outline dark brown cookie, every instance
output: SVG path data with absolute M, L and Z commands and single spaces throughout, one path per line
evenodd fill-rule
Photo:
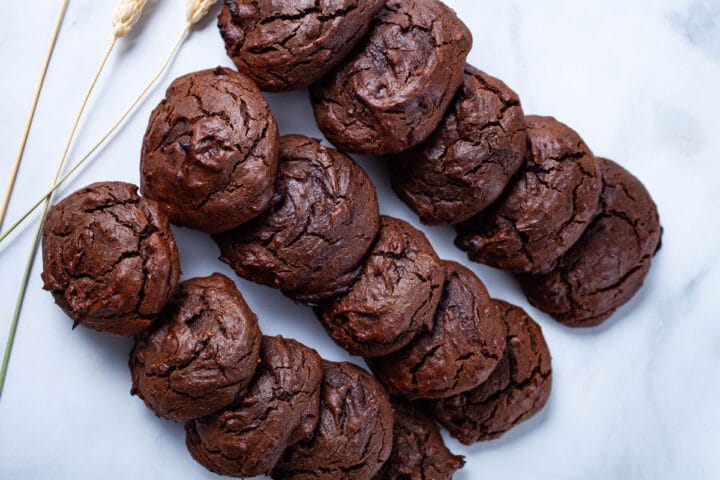
M 518 175 L 494 206 L 458 226 L 457 246 L 467 252 L 471 260 L 516 273 L 545 273 L 551 270 L 557 261 L 579 238 L 598 212 L 601 184 L 599 167 L 591 151 L 575 131 L 551 117 L 527 116 L 526 120 L 531 147 Z
M 383 6 L 385 0 L 353 0 L 331 1 L 286 0 L 281 2 L 269 0 L 227 0 L 218 21 L 220 32 L 225 42 L 227 52 L 239 70 L 253 78 L 264 91 L 287 91 L 304 88 L 317 81 L 333 69 L 353 48 L 367 32 L 372 18 Z
M 412 400 L 424 398 L 429 399 L 444 398 L 472 389 L 487 379 L 501 358 L 505 345 L 505 327 L 494 303 L 490 298 L 485 287 L 473 272 L 458 263 L 445 261 L 446 279 L 441 301 L 437 310 L 433 330 L 417 335 L 406 348 L 386 356 L 366 359 L 376 377 L 390 392 L 400 394 Z
M 291 449 L 272 474 L 272 479 L 301 480 L 369 480 L 378 472 L 389 457 L 392 449 L 393 415 L 389 400 L 382 388 L 367 372 L 351 364 L 323 361 L 324 376 L 321 397 L 320 418 L 314 439 L 300 443 Z
M 178 252 L 167 218 L 159 209 L 157 202 L 139 197 L 136 185 L 119 182 L 104 182 L 90 185 L 70 195 L 51 208 L 45 221 L 42 240 L 44 288 L 52 293 L 56 302 L 76 323 L 98 331 L 129 336 L 148 329 L 171 296 L 179 281 L 180 269 Z
M 456 396 L 436 401 L 425 402 L 428 411 L 458 439 L 465 444 L 497 438 L 521 422 L 530 418 L 542 409 L 550 394 L 552 377 L 551 372 L 551 357 L 540 326 L 531 319 L 524 310 L 501 301 L 496 302 L 508 327 L 507 347 L 502 359 L 493 373 L 483 384 L 474 389 Z
M 410 403 L 394 397 L 391 401 L 394 411 L 393 447 L 391 457 L 374 480 L 451 480 L 455 471 L 463 467 L 465 462 L 463 457 L 454 455 L 447 449 L 436 425 L 422 410 Z
M 642 286 L 651 264 L 652 258 L 660 244 L 661 230 L 657 208 L 650 195 L 641 182 L 626 170 L 612 161 L 598 158 L 604 183 L 601 199 L 601 213 L 589 227 L 578 242 L 558 263 L 555 270 L 546 275 L 520 277 L 524 290 L 532 304 L 567 325 L 577 327 L 588 327 L 598 325 L 611 316 L 614 311 L 632 298 Z
M 390 0 L 374 20 L 369 35 L 358 48 L 335 72 L 311 88 L 311 97 L 318 126 L 332 143 L 344 151 L 373 154 L 399 153 L 425 140 L 438 125 L 462 81 L 464 64 L 472 43 L 471 33 L 452 10 L 437 0 Z
M 466 64 L 464 82 L 439 127 L 426 141 L 399 155 L 388 158 L 393 189 L 404 202 L 419 215 L 422 222 L 428 224 L 457 224 L 475 215 L 497 200 L 524 160 L 527 148 L 527 138 L 524 115 L 518 95 L 502 82 Z
M 223 275 L 214 274 L 208 277 L 191 279 L 181 283 L 176 293 L 152 329 L 138 336 L 131 352 L 129 364 L 133 380 L 132 394 L 138 395 L 155 414 L 171 420 L 187 421 L 214 413 L 232 403 L 240 392 L 244 391 L 254 374 L 260 354 L 261 335 L 256 316 L 250 309 L 232 281 Z
M 222 252 L 221 260 L 228 264 L 243 278 L 283 290 L 290 296 L 302 301 L 313 302 L 342 293 L 356 277 L 359 267 L 376 236 L 379 226 L 379 209 L 374 185 L 359 165 L 341 153 L 321 145 L 318 141 L 299 135 L 281 137 L 280 170 L 272 208 L 257 219 L 234 231 L 214 237 Z
M 324 304 L 315 310 L 329 334 L 338 344 L 354 355 L 369 356 L 387 355 L 405 346 L 422 330 L 432 329 L 434 313 L 440 300 L 445 274 L 439 258 L 423 233 L 400 219 L 382 216 L 379 235 L 364 264 L 361 274 L 349 293 Z
M 254 378 L 247 391 L 236 403 L 224 410 L 213 415 L 186 423 L 186 444 L 193 458 L 211 471 L 223 475 L 243 478 L 269 474 L 288 447 L 312 437 L 319 419 L 320 390 L 322 375 L 322 361 L 317 352 L 293 340 L 287 340 L 280 337 L 263 337 L 260 361 Z
M 144 138 L 141 162 L 141 188 L 143 195 L 158 201 L 173 223 L 213 233 L 228 231 L 254 218 L 269 207 L 273 192 L 278 162 L 278 129 L 268 105 L 256 85 L 246 76 L 224 67 L 189 74 L 176 79 L 167 90 L 166 97 L 153 112 Z

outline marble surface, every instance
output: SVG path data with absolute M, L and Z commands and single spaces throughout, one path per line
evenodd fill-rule
M 541 323 L 553 355 L 554 391 L 544 412 L 498 440 L 467 448 L 449 440 L 450 448 L 467 456 L 468 464 L 456 479 L 720 479 L 720 257 L 720 135 L 718 129 L 720 70 L 720 0 L 506 0 L 502 2 L 448 0 L 474 32 L 473 64 L 501 78 L 520 93 L 526 112 L 553 115 L 577 129 L 596 153 L 615 159 L 643 180 L 656 199 L 665 229 L 662 249 L 641 293 L 602 327 L 585 331 L 566 329 L 528 305 L 510 275 L 477 265 L 472 266 L 495 296 L 522 305 Z M 193 479 L 214 478 L 187 455 L 181 426 L 156 419 L 130 391 L 126 363 L 131 341 L 97 334 L 82 328 L 75 330 L 41 287 L 39 261 L 33 271 L 0 408 L 0 479 Z M 71 0 L 43 93 L 8 218 L 15 219 L 48 185 L 77 105 L 108 40 L 112 1 Z M 0 1 L 0 55 L 3 114 L 0 118 L 0 184 L 4 187 L 60 0 Z M 183 1 L 153 0 L 137 29 L 119 45 L 100 84 L 71 157 L 73 163 L 107 128 L 156 70 L 182 28 Z M 138 161 L 142 135 L 150 112 L 174 76 L 219 64 L 230 65 L 212 20 L 205 21 L 184 46 L 166 78 L 90 166 L 62 190 L 63 195 L 90 182 L 110 179 L 138 182 Z M 309 309 L 294 304 L 275 291 L 239 280 L 237 284 L 260 317 L 263 332 L 298 338 L 334 361 L 348 358 L 325 334 Z M 29 224 L 0 247 L 0 344 L 4 345 L 22 270 L 35 224 Z M 185 278 L 230 270 L 218 261 L 216 248 L 206 235 L 176 228 Z M 282 132 L 321 136 L 314 125 L 305 92 L 268 96 Z M 382 212 L 417 222 L 412 213 L 391 193 L 382 164 L 374 158 L 359 158 L 378 186 Z M 423 228 L 438 251 L 446 258 L 466 261 L 452 246 L 451 228 Z

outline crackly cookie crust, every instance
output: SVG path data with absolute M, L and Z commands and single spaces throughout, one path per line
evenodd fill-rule
M 148 407 L 159 416 L 176 421 L 186 421 L 213 413 L 233 402 L 240 392 L 244 391 L 254 374 L 260 351 L 261 335 L 256 316 L 250 309 L 232 281 L 221 274 L 214 274 L 208 277 L 191 279 L 182 283 L 152 329 L 138 336 L 130 355 L 129 365 L 133 382 L 132 393 L 142 398 Z
M 593 154 L 579 135 L 573 130 L 551 117 L 527 116 L 526 120 L 531 147 L 517 177 L 493 207 L 459 225 L 456 245 L 467 252 L 472 260 L 516 273 L 545 273 L 551 270 L 559 258 L 573 246 L 598 212 L 601 189 L 600 170 Z
M 44 288 L 52 293 L 55 301 L 76 323 L 98 331 L 127 336 L 137 334 L 150 326 L 172 294 L 179 280 L 180 270 L 178 251 L 167 219 L 155 201 L 139 197 L 136 185 L 120 182 L 103 182 L 92 184 L 68 196 L 50 209 L 43 227 L 43 272 Z
M 603 187 L 600 201 L 601 211 L 577 243 L 558 263 L 555 269 L 546 275 L 520 277 L 523 288 L 532 304 L 567 325 L 577 327 L 588 327 L 598 325 L 608 318 L 621 306 L 631 299 L 642 286 L 650 268 L 653 257 L 660 245 L 662 231 L 657 208 L 649 193 L 638 179 L 616 163 L 603 158 L 598 158 L 602 174 Z
M 378 380 L 392 393 L 400 394 L 411 400 L 448 397 L 473 388 L 485 381 L 495 368 L 505 348 L 505 328 L 499 314 L 485 287 L 473 272 L 456 262 L 445 261 L 446 280 L 442 297 L 435 316 L 433 330 L 418 335 L 404 348 L 389 355 L 367 359 L 368 364 Z
M 463 467 L 465 463 L 463 456 L 453 455 L 445 445 L 437 426 L 429 416 L 417 405 L 396 397 L 391 399 L 394 413 L 393 440 L 393 449 L 390 457 L 381 471 L 375 476 L 373 480 L 451 480 L 455 472 Z
M 434 315 L 441 297 L 445 274 L 440 260 L 424 234 L 406 222 L 395 218 L 383 216 L 378 237 L 368 255 L 357 280 L 348 294 L 322 304 L 316 311 L 326 330 L 333 339 L 350 353 L 367 357 L 386 355 L 406 346 L 420 331 L 432 329 Z
M 141 190 L 144 195 L 157 201 L 173 223 L 212 233 L 224 232 L 237 227 L 258 216 L 270 206 L 276 177 L 278 158 L 278 128 L 267 103 L 257 87 L 250 78 L 226 68 L 219 68 L 192 73 L 178 78 L 169 86 L 165 99 L 154 109 L 144 138 L 141 161 Z
M 185 425 L 187 446 L 193 458 L 213 472 L 223 475 L 243 478 L 269 474 L 288 448 L 313 436 L 319 417 L 322 361 L 317 352 L 295 341 L 278 337 L 263 337 L 260 357 L 255 376 L 246 392 L 240 395 L 233 405 L 210 416 L 189 422 Z
M 551 357 L 541 329 L 522 309 L 502 301 L 496 301 L 507 330 L 506 348 L 503 357 L 490 377 L 478 387 L 455 396 L 435 401 L 423 402 L 426 409 L 456 438 L 465 444 L 497 438 L 518 424 L 532 417 L 543 408 L 550 394 L 552 380 Z
M 230 265 L 240 276 L 262 284 L 281 289 L 297 300 L 313 303 L 343 293 L 355 279 L 365 255 L 375 238 L 379 227 L 379 209 L 375 187 L 365 172 L 351 159 L 338 151 L 322 146 L 318 141 L 297 134 L 281 137 L 280 168 L 273 205 L 265 214 L 236 230 L 215 237 L 222 254 L 221 260 Z
M 265 91 L 287 91 L 304 88 L 318 81 L 346 57 L 367 32 L 371 20 L 384 5 L 385 0 L 347 0 L 337 1 L 323 0 L 311 2 L 300 0 L 285 0 L 281 2 L 269 0 L 227 0 L 218 20 L 220 32 L 225 42 L 226 50 L 239 70 L 252 78 Z
M 321 394 L 320 418 L 317 430 L 313 439 L 295 446 L 273 472 L 272 478 L 276 480 L 365 480 L 373 477 L 389 458 L 392 448 L 393 412 L 387 395 L 371 375 L 356 366 L 346 362 L 340 363 L 323 361 L 324 375 Z
M 390 0 L 374 19 L 368 36 L 350 56 L 333 73 L 311 88 L 310 93 L 318 126 L 329 140 L 343 151 L 378 155 L 403 151 L 425 140 L 439 124 L 463 79 L 463 67 L 472 43 L 472 35 L 452 10 L 437 0 Z
M 463 83 L 439 126 L 426 141 L 400 154 L 387 158 L 393 189 L 402 200 L 419 215 L 424 224 L 457 224 L 479 213 L 497 200 L 525 159 L 527 144 L 525 117 L 517 94 L 500 81 L 466 64 Z

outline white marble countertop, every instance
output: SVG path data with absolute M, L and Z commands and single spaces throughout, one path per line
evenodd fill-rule
M 720 173 L 720 0 L 506 0 L 502 2 L 448 0 L 475 34 L 470 62 L 505 81 L 521 95 L 526 113 L 552 114 L 580 131 L 595 152 L 617 160 L 644 181 L 657 202 L 665 230 L 662 249 L 640 294 L 605 325 L 586 332 L 565 328 L 529 306 L 510 275 L 477 265 L 472 266 L 495 296 L 522 305 L 541 323 L 553 355 L 554 379 L 552 398 L 543 413 L 498 440 L 467 448 L 449 440 L 450 449 L 467 456 L 468 464 L 456 479 L 719 479 L 720 475 Z M 127 357 L 131 341 L 71 328 L 71 323 L 41 288 L 40 262 L 36 262 L 18 331 L 5 390 L 0 400 L 0 479 L 189 479 L 214 478 L 186 454 L 182 426 L 159 420 L 136 398 L 131 397 Z M 71 0 L 41 100 L 8 218 L 12 221 L 49 186 L 71 119 L 108 40 L 112 1 Z M 4 188 L 60 0 L 0 1 L 0 55 L 3 114 L 0 118 L 0 184 Z M 180 31 L 185 7 L 180 0 L 154 0 L 136 31 L 121 42 L 100 84 L 70 161 L 74 162 L 103 133 L 156 70 Z M 137 183 L 140 145 L 149 113 L 173 77 L 219 64 L 230 65 L 212 20 L 203 23 L 183 48 L 167 76 L 117 136 L 79 177 L 61 191 L 63 195 L 94 180 L 124 180 Z M 237 284 L 261 319 L 263 332 L 298 338 L 335 361 L 348 358 L 325 334 L 309 309 L 294 304 L 275 291 L 239 280 Z M 29 225 L 0 247 L 0 346 L 4 346 L 20 277 L 34 228 Z M 230 270 L 216 259 L 217 249 L 206 235 L 176 228 L 185 278 Z M 283 133 L 304 133 L 318 137 L 305 92 L 268 96 Z M 413 214 L 392 194 L 380 161 L 364 157 L 360 160 L 378 185 L 382 212 L 418 223 Z M 468 262 L 452 245 L 451 228 L 423 228 L 442 257 Z

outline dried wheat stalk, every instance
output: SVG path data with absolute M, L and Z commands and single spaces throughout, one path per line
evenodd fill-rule
M 138 20 L 146 3 L 146 0 L 119 0 L 114 10 L 112 17 L 113 35 L 99 66 L 84 97 L 75 118 L 69 135 L 52 181 L 52 185 L 56 185 L 61 174 L 79 125 L 94 89 L 116 44 L 117 40 L 127 34 Z M 16 331 L 36 253 L 39 245 L 44 220 L 50 205 L 52 192 L 45 197 L 44 205 L 31 247 L 28 259 L 21 283 L 11 323 L 10 330 L 0 368 L 0 395 L 3 388 Z

